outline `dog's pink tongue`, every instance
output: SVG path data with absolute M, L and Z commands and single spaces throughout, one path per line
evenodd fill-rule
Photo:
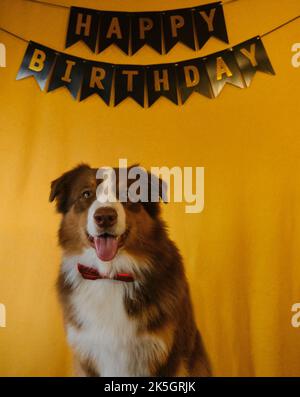
M 118 248 L 118 239 L 110 236 L 103 237 L 99 236 L 101 237 L 95 237 L 94 240 L 97 256 L 103 261 L 109 261 L 113 259 L 116 256 Z

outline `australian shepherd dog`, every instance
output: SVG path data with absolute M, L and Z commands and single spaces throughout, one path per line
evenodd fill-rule
M 51 182 L 50 202 L 56 200 L 57 210 L 62 216 L 59 232 L 59 243 L 63 251 L 62 262 L 57 284 L 60 299 L 63 308 L 65 325 L 68 341 L 74 353 L 74 364 L 77 376 L 102 376 L 106 377 L 137 376 L 210 376 L 210 369 L 207 357 L 194 317 L 189 290 L 180 253 L 168 236 L 165 224 L 160 215 L 160 202 L 137 202 L 116 200 L 103 202 L 97 195 L 100 180 L 96 177 L 97 170 L 85 165 L 80 165 Z M 115 169 L 117 175 L 120 169 Z

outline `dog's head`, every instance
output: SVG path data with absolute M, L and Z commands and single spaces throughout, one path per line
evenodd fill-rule
M 124 250 L 129 252 L 142 250 L 161 224 L 159 198 L 163 197 L 166 187 L 162 180 L 140 169 L 143 180 L 141 187 L 145 190 L 143 195 L 138 195 L 139 199 L 128 194 L 140 178 L 130 178 L 127 172 L 134 168 L 124 169 L 114 169 L 115 179 L 99 177 L 99 170 L 94 169 L 87 165 L 83 164 L 65 173 L 60 177 L 52 182 L 51 186 L 50 201 L 56 200 L 57 210 L 63 216 L 59 234 L 60 243 L 65 251 L 69 254 L 78 254 L 85 248 L 92 246 L 96 251 L 97 255 L 101 261 L 111 261 L 118 255 L 119 251 Z M 110 184 L 115 185 L 114 195 L 108 195 L 108 190 L 112 191 Z M 126 175 L 124 180 L 124 170 Z

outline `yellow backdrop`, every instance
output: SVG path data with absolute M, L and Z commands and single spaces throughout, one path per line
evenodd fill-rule
M 242 90 L 228 85 L 219 98 L 211 101 L 195 93 L 182 108 L 162 99 L 146 111 L 129 99 L 116 108 L 107 108 L 96 95 L 81 103 L 75 102 L 65 88 L 46 94 L 41 92 L 33 79 L 14 81 L 27 44 L 0 32 L 0 41 L 7 46 L 7 68 L 0 70 L 0 95 L 1 163 L 0 184 L 1 232 L 0 299 L 7 309 L 7 328 L 0 328 L 0 375 L 45 376 L 70 375 L 70 354 L 65 342 L 61 314 L 54 287 L 60 259 L 56 236 L 59 219 L 48 199 L 50 181 L 83 160 L 93 166 L 116 165 L 120 157 L 145 166 L 205 166 L 205 210 L 200 214 L 185 214 L 183 205 L 171 204 L 164 207 L 164 215 L 170 227 L 170 233 L 183 253 L 197 318 L 216 376 L 275 376 L 300 375 L 300 330 L 291 327 L 291 305 L 300 300 L 300 186 L 299 182 L 300 162 L 299 96 L 300 70 L 291 66 L 291 45 L 300 40 L 299 21 L 264 38 L 264 42 L 277 75 L 257 74 L 251 88 Z M 0 26 L 23 36 L 63 52 L 68 15 L 68 11 L 19 0 L 0 0 Z M 262 33 L 300 13 L 298 0 L 243 0 L 225 6 L 229 37 L 232 45 Z M 86 58 L 121 63 L 153 63 L 177 61 L 203 55 L 226 48 L 224 43 L 212 39 L 198 55 L 180 44 L 163 58 L 147 47 L 130 59 L 116 48 L 111 48 L 101 55 L 94 55 L 82 44 L 75 45 L 65 52 Z M 155 10 L 204 4 L 204 0 L 183 1 L 147 0 L 101 1 L 102 9 L 127 10 Z M 98 0 L 52 0 L 63 4 L 99 8 Z

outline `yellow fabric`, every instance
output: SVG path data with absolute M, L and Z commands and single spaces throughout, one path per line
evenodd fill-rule
M 197 319 L 216 375 L 243 376 L 275 376 L 300 375 L 300 330 L 291 326 L 291 305 L 300 300 L 300 186 L 299 181 L 300 161 L 299 100 L 300 70 L 291 66 L 291 45 L 300 40 L 298 21 L 265 38 L 264 42 L 277 75 L 257 74 L 251 88 L 243 90 L 227 86 L 218 100 L 210 100 L 196 94 L 181 108 L 163 98 L 150 109 L 144 111 L 130 99 L 116 108 L 107 108 L 96 95 L 81 103 L 75 102 L 64 88 L 48 94 L 41 92 L 33 79 L 14 81 L 27 44 L 0 32 L 0 39 L 7 47 L 7 68 L 0 71 L 1 182 L 0 186 L 1 230 L 0 302 L 5 304 L 7 312 L 7 328 L 0 328 L 0 375 L 42 376 L 71 374 L 70 355 L 65 340 L 61 315 L 55 292 L 55 281 L 61 255 L 55 238 L 60 218 L 48 202 L 49 182 L 81 161 L 88 162 L 93 166 L 116 165 L 119 158 L 127 158 L 130 163 L 140 162 L 143 166 L 205 166 L 205 210 L 200 215 L 185 214 L 183 205 L 171 204 L 164 206 L 164 215 L 169 225 L 171 235 L 181 249 L 184 257 Z M 0 26 L 63 52 L 68 10 L 43 6 L 20 0 L 0 0 Z M 230 40 L 233 45 L 266 31 L 300 13 L 299 0 L 241 0 L 224 7 Z M 101 55 L 92 54 L 83 44 L 77 44 L 65 52 L 86 58 L 122 63 L 153 63 L 177 61 L 211 53 L 226 47 L 224 43 L 213 39 L 197 54 L 180 44 L 163 58 L 147 47 L 130 59 L 116 48 L 111 48 Z M 180 1 L 109 0 L 100 2 L 102 8 L 128 11 L 176 8 L 204 4 L 204 0 Z M 100 8 L 99 1 L 59 0 L 64 4 Z

